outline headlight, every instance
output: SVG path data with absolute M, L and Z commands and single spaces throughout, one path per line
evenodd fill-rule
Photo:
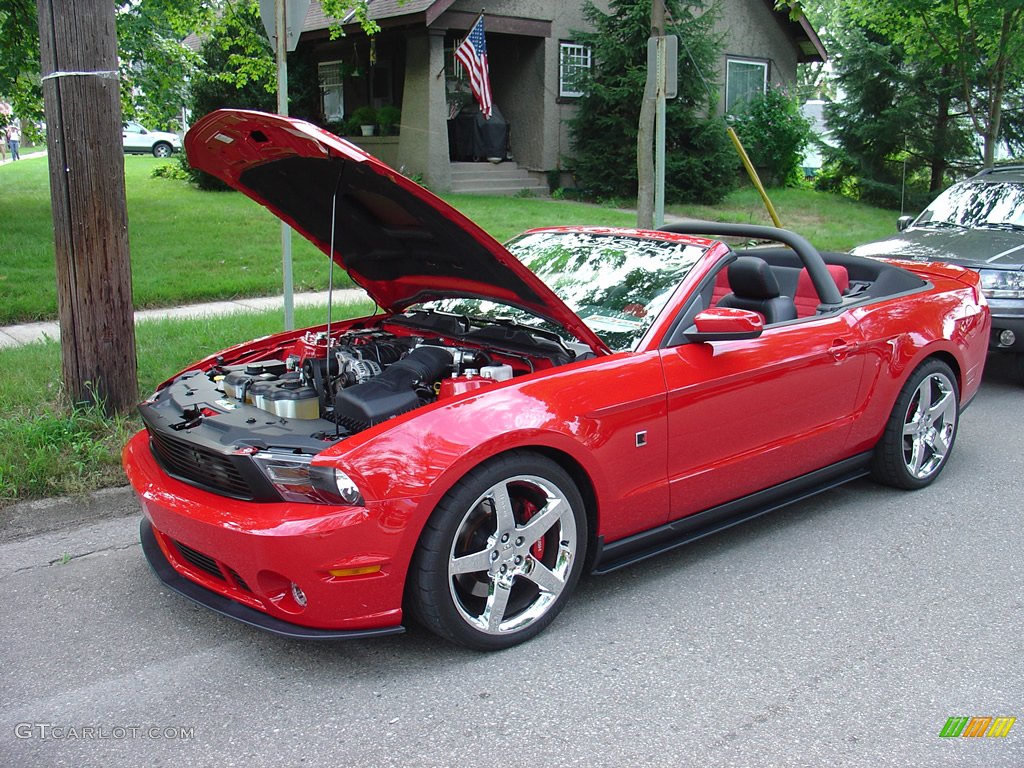
M 348 475 L 336 467 L 311 465 L 313 456 L 288 452 L 262 451 L 251 456 L 256 464 L 285 500 L 310 503 L 343 504 L 351 506 L 363 506 L 365 502 L 358 488 Z
M 980 272 L 982 291 L 987 298 L 1006 299 L 1017 299 L 1024 298 L 1024 272 L 1016 271 L 981 269 Z

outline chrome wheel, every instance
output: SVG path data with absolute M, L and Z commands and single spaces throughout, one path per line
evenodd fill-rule
M 478 630 L 490 634 L 502 634 L 524 629 L 544 615 L 563 592 L 576 556 L 577 533 L 571 505 L 561 490 L 549 481 L 537 476 L 524 475 L 510 478 L 493 485 L 474 502 L 461 522 L 450 550 L 448 569 L 450 594 L 459 613 L 466 622 Z
M 906 469 L 911 476 L 920 480 L 928 478 L 941 466 L 951 448 L 956 429 L 958 410 L 957 399 L 953 382 L 942 373 L 933 373 L 925 378 L 916 389 L 905 417 L 903 431 L 903 452 Z
M 525 641 L 543 630 L 558 614 L 575 587 L 583 567 L 587 541 L 587 520 L 580 492 L 563 467 L 545 457 L 526 451 L 516 451 L 494 458 L 471 471 L 448 492 L 435 509 L 423 531 L 409 572 L 407 606 L 429 630 L 458 643 L 485 651 L 506 648 Z
M 911 489 L 921 488 L 931 483 L 940 473 L 951 454 L 956 436 L 960 406 L 957 380 L 951 368 L 941 360 L 932 358 L 921 364 L 906 380 L 894 405 L 881 438 L 876 446 L 872 463 L 872 476 L 878 481 L 898 488 Z

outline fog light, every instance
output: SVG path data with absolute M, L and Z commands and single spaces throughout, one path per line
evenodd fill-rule
M 1015 335 L 1013 331 L 1007 329 L 1001 331 L 998 338 L 1000 346 L 1010 346 L 1014 344 L 1015 340 Z
M 304 608 L 307 604 L 307 599 L 304 593 L 296 583 L 292 582 L 291 585 L 291 593 L 294 600 L 300 607 Z

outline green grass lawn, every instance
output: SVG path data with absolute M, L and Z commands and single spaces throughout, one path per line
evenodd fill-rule
M 840 196 L 807 189 L 774 189 L 767 192 L 784 228 L 800 233 L 821 250 L 836 251 L 847 251 L 856 245 L 890 236 L 896 232 L 896 220 L 898 213 L 856 202 Z M 724 222 L 773 225 L 758 192 L 749 186 L 735 191 L 719 206 L 668 206 L 667 212 L 680 216 Z

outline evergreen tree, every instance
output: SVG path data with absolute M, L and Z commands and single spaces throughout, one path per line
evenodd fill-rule
M 576 39 L 592 48 L 594 65 L 586 79 L 576 116 L 571 122 L 575 175 L 585 195 L 601 198 L 636 198 L 637 191 L 636 146 L 639 114 L 646 81 L 647 41 L 650 34 L 651 0 L 612 0 L 608 15 L 588 1 L 583 11 L 594 32 L 574 32 Z M 711 79 L 718 47 L 711 33 L 713 18 L 711 10 L 696 16 L 695 11 L 703 10 L 703 3 L 666 2 L 669 19 L 666 33 L 680 36 L 679 95 L 666 103 L 666 200 L 678 202 L 714 203 L 720 201 L 735 183 L 737 162 L 720 119 L 707 119 L 714 107 L 701 76 Z
M 826 110 L 827 121 L 838 146 L 826 153 L 827 165 L 818 186 L 846 191 L 869 203 L 891 208 L 920 208 L 948 183 L 947 171 L 973 159 L 971 139 L 958 109 L 956 84 L 948 72 L 907 56 L 903 48 L 880 33 L 849 22 L 836 34 L 833 55 L 839 89 L 844 99 L 829 105 Z

